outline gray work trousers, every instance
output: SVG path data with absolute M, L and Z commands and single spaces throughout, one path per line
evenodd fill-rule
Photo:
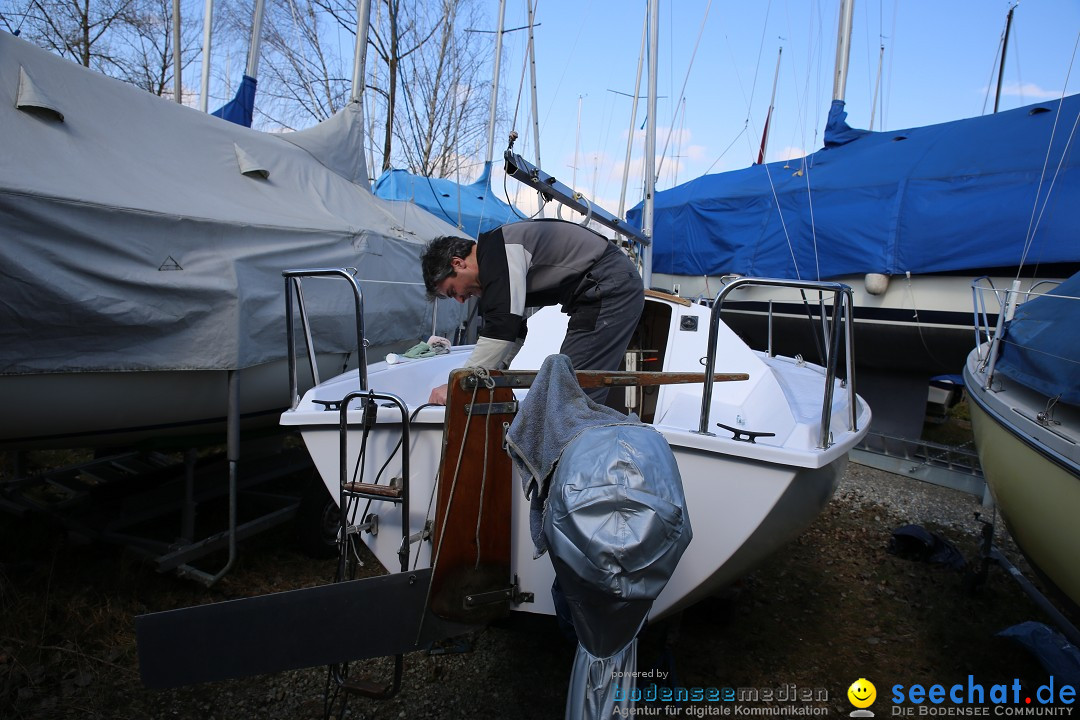
M 575 370 L 618 370 L 640 318 L 644 304 L 644 293 L 642 281 L 633 262 L 613 245 L 584 277 L 571 300 L 562 308 L 570 317 L 567 332 L 559 352 L 569 357 Z M 586 392 L 596 403 L 605 404 L 609 388 L 596 388 Z

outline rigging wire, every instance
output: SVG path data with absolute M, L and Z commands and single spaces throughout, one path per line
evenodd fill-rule
M 672 121 L 669 127 L 663 150 L 661 151 L 658 166 L 655 171 L 655 176 L 659 178 L 668 147 L 674 130 L 675 120 L 679 110 L 680 105 L 685 96 L 686 87 L 700 43 L 705 26 L 711 7 L 712 0 L 709 0 L 705 10 L 687 69 L 680 92 L 675 101 L 675 109 L 672 115 Z
M 813 141 L 807 144 L 807 119 L 809 111 L 811 92 L 811 77 L 817 77 L 819 82 L 822 74 L 821 63 L 824 54 L 818 50 L 826 46 L 822 38 L 822 26 L 820 14 L 816 14 L 816 23 L 812 23 L 807 30 L 807 50 L 806 65 L 808 69 L 804 81 L 800 81 L 795 64 L 791 65 L 794 88 L 803 87 L 802 93 L 796 92 L 794 96 L 796 109 L 795 115 L 796 121 L 792 129 L 792 136 L 788 147 L 798 147 L 803 154 L 801 161 L 805 168 L 807 164 L 805 148 L 809 145 L 816 148 L 820 119 L 829 113 L 818 110 L 814 114 L 814 128 L 812 133 Z M 790 36 L 794 36 L 789 11 L 788 18 L 788 31 Z M 812 75 L 809 69 L 816 65 L 818 69 L 817 75 Z M 819 84 L 817 92 L 813 96 L 822 97 Z M 821 7 L 815 3 L 814 8 Z M 816 35 L 817 43 L 813 42 Z M 810 156 L 810 163 L 814 158 Z
M 678 185 L 678 172 L 680 163 L 677 161 L 681 157 L 682 147 L 682 143 L 685 138 L 685 127 L 687 111 L 686 106 L 686 98 L 681 99 L 681 109 L 679 127 L 679 132 L 676 138 L 676 144 L 673 150 L 672 156 L 673 160 L 671 171 L 671 185 L 674 186 Z
M 748 131 L 748 124 L 745 123 L 742 129 L 707 169 L 704 174 L 709 174 L 715 166 L 726 154 L 734 145 L 739 139 L 743 135 Z
M 712 162 L 706 171 L 707 175 L 737 142 L 749 129 L 756 133 L 756 127 L 752 127 L 752 104 L 754 95 L 756 91 L 757 77 L 759 72 L 769 17 L 771 10 L 772 0 L 769 0 L 766 9 L 759 46 L 757 61 L 755 65 L 755 71 L 749 98 L 747 96 L 738 69 L 738 65 L 732 52 L 732 45 L 728 42 L 728 50 L 735 76 L 746 107 L 746 114 L 742 128 L 725 150 Z M 747 137 L 748 148 L 750 144 L 749 137 Z M 725 41 L 728 35 L 724 34 Z
M 511 146 L 518 137 L 516 130 L 517 122 L 523 99 L 524 79 L 531 60 L 530 50 L 533 40 L 530 34 L 525 42 L 525 49 L 522 55 L 522 64 L 514 113 L 511 125 Z M 508 176 L 503 172 L 503 194 L 513 214 L 520 220 L 530 220 L 540 216 L 547 202 L 541 193 L 537 192 L 537 210 L 530 216 L 523 215 L 517 206 L 509 191 Z M 539 0 L 535 0 L 531 10 L 534 21 L 539 7 Z M 539 144 L 539 138 L 534 138 L 534 143 Z M 539 109 L 534 107 L 531 112 L 536 113 Z M 534 28 L 538 25 L 533 23 Z
M 570 65 L 571 60 L 574 56 L 582 34 L 586 27 L 591 27 L 592 25 L 587 18 L 583 18 L 578 27 L 578 32 L 568 50 L 564 53 L 567 59 L 553 93 L 552 98 L 545 116 L 541 120 L 541 131 L 543 130 L 548 118 L 552 111 L 559 94 Z
M 1038 198 L 1041 196 L 1054 139 L 1060 118 L 1066 91 L 1080 42 L 1080 32 L 1077 38 L 1063 85 L 1061 95 L 1058 101 L 1058 106 L 1048 145 L 1042 173 L 1041 173 L 1028 230 L 1020 263 L 1017 273 L 1017 279 L 1031 249 L 1038 226 L 1046 209 L 1053 188 L 1077 131 L 1077 127 L 1080 122 L 1080 113 L 1077 118 L 1062 150 L 1061 155 L 1040 209 Z
M 891 99 L 891 85 L 893 77 L 893 68 L 894 66 L 893 57 L 897 43 L 897 18 L 899 2 L 893 4 L 893 12 L 892 23 L 889 36 L 893 41 L 888 50 L 889 59 L 887 65 L 888 69 L 886 73 L 887 80 L 886 87 L 882 92 L 881 105 L 881 116 L 878 126 L 880 131 L 884 131 L 887 126 L 886 120 L 888 107 L 885 98 L 887 97 Z
M 771 9 L 772 0 L 770 0 L 766 8 L 765 19 L 762 26 L 762 32 L 759 41 L 759 47 L 755 65 L 755 70 L 749 99 L 747 101 L 747 109 L 746 124 L 752 123 L 752 106 L 761 65 L 766 31 L 768 26 L 768 22 Z M 756 135 L 756 127 L 753 128 Z
M 514 141 L 518 136 L 516 132 L 517 123 L 523 101 L 525 75 L 531 62 L 531 51 L 533 40 L 531 34 L 526 36 L 525 46 L 522 55 L 521 71 L 519 77 L 519 84 L 514 106 L 514 111 L 510 126 Z M 508 184 L 508 179 L 504 172 L 503 177 L 503 194 L 512 212 L 518 219 L 523 220 L 533 219 L 541 213 L 546 203 L 542 195 L 537 191 L 538 206 L 537 211 L 529 216 L 523 215 L 516 205 L 516 199 L 512 199 Z M 531 10 L 534 21 L 539 7 L 539 0 L 535 0 Z M 534 143 L 538 146 L 540 138 L 534 138 Z M 531 112 L 536 113 L 538 108 L 532 108 Z M 531 27 L 537 27 L 535 21 Z M 527 144 L 527 138 L 522 144 Z

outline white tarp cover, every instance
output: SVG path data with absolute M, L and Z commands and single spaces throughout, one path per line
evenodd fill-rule
M 241 369 L 285 357 L 284 268 L 355 267 L 364 293 L 368 339 L 372 345 L 414 342 L 431 334 L 431 305 L 425 302 L 418 257 L 425 242 L 455 229 L 411 205 L 383 201 L 352 181 L 363 147 L 356 108 L 347 108 L 321 127 L 289 137 L 250 130 L 177 104 L 86 69 L 0 31 L 0 229 L 0 374 L 112 371 Z M 355 347 L 350 295 L 342 282 L 339 292 L 304 290 L 330 319 L 317 327 L 320 350 L 343 351 Z M 448 333 L 461 317 L 441 307 L 439 330 Z M 23 94 L 48 102 L 19 103 L 20 82 Z

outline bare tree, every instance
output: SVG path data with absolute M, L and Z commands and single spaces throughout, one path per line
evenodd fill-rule
M 385 9 L 384 22 L 372 25 L 372 45 L 386 67 L 386 83 L 383 89 L 385 100 L 385 118 L 383 137 L 383 151 L 382 170 L 390 169 L 395 123 L 397 116 L 397 101 L 400 63 L 406 58 L 419 50 L 434 36 L 441 24 L 448 23 L 448 7 L 452 2 L 441 2 L 436 17 L 424 17 L 425 7 L 409 6 L 412 13 L 403 13 L 401 0 L 382 0 L 380 7 Z
M 278 129 L 298 129 L 326 119 L 342 108 L 349 98 L 352 58 L 351 47 L 338 49 L 333 40 L 341 31 L 355 39 L 356 6 L 342 0 L 267 0 L 262 33 L 256 108 L 260 126 Z M 224 35 L 231 46 L 247 48 L 251 40 L 252 0 L 240 0 L 221 5 Z
M 369 72 L 365 74 L 372 143 L 380 149 L 378 162 L 384 170 L 397 165 L 425 175 L 452 176 L 481 152 L 491 81 L 487 74 L 494 44 L 490 35 L 469 32 L 491 24 L 483 0 L 440 0 L 426 3 L 413 0 L 375 0 L 369 36 Z M 256 106 L 256 126 L 265 129 L 300 129 L 328 118 L 343 107 L 351 95 L 352 61 L 356 27 L 356 0 L 267 0 L 263 26 Z M 172 88 L 172 55 L 171 0 L 4 0 L 3 25 L 21 27 L 25 38 L 59 54 L 160 95 Z M 214 57 L 245 56 L 251 41 L 252 0 L 218 0 L 215 22 Z M 184 65 L 199 57 L 198 39 L 202 17 L 183 18 L 181 45 Z M 219 83 L 230 84 L 220 63 L 211 70 Z M 26 2 L 26 11 L 15 13 L 6 7 L 13 2 Z
M 28 0 L 25 13 L 18 19 L 17 25 L 25 39 L 82 65 L 133 84 L 160 95 L 173 86 L 171 6 L 170 0 Z M 196 56 L 195 38 L 198 33 L 192 22 L 184 21 L 181 42 L 183 63 L 186 67 Z M 4 12 L 5 22 L 10 28 L 14 13 Z
M 159 96 L 171 92 L 174 85 L 173 48 L 174 41 L 171 21 L 172 0 L 133 0 L 124 27 L 120 29 L 116 43 L 126 46 L 125 74 L 120 78 Z M 187 68 L 199 55 L 199 24 L 201 18 L 182 18 L 180 43 L 182 68 Z
M 372 11 L 366 79 L 371 121 L 371 143 L 380 150 L 378 164 L 384 169 L 394 166 L 406 167 L 415 172 L 443 176 L 459 170 L 458 157 L 475 154 L 486 117 L 490 78 L 485 77 L 492 50 L 491 38 L 466 31 L 488 23 L 477 0 L 441 0 L 435 4 L 396 0 L 376 0 Z M 262 126 L 296 129 L 324 119 L 341 109 L 351 95 L 352 49 L 328 44 L 327 39 L 345 33 L 355 38 L 356 8 L 354 0 L 268 0 L 264 28 L 257 111 Z M 226 10 L 232 43 L 246 42 L 250 32 L 251 0 L 234 0 Z
M 492 53 L 486 38 L 468 31 L 483 22 L 474 5 L 443 0 L 443 22 L 430 43 L 403 58 L 403 90 L 407 122 L 394 125 L 400 152 L 410 170 L 418 174 L 440 177 L 451 176 L 459 170 L 460 158 L 477 154 L 485 131 L 490 82 L 481 78 Z
M 113 50 L 110 31 L 114 26 L 124 24 L 133 0 L 30 0 L 22 25 L 22 35 L 31 42 L 77 62 L 107 74 L 114 74 L 117 69 L 122 69 L 124 59 Z

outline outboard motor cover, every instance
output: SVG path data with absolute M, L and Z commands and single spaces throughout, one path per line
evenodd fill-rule
M 552 476 L 544 519 L 544 534 L 557 577 L 568 605 L 579 642 L 567 698 L 566 718 L 609 718 L 615 706 L 630 707 L 636 684 L 636 638 L 654 601 L 669 580 L 692 535 L 679 472 L 671 449 L 661 434 L 646 425 L 610 425 L 585 430 L 565 448 Z
M 613 425 L 587 429 L 566 447 L 552 477 L 544 521 L 545 536 L 559 582 L 570 603 L 580 641 L 594 654 L 605 657 L 624 647 L 637 632 L 652 603 L 665 586 L 692 536 L 679 470 L 672 452 L 662 434 L 645 425 Z
M 569 359 L 563 354 L 547 357 L 506 435 L 506 445 L 521 477 L 524 494 L 531 501 L 530 528 L 538 557 L 548 551 L 579 642 L 567 696 L 566 719 L 609 718 L 615 709 L 629 711 L 636 686 L 636 638 L 655 600 L 667 583 L 692 536 L 679 470 L 669 444 L 659 432 L 635 418 L 594 402 L 579 387 Z

